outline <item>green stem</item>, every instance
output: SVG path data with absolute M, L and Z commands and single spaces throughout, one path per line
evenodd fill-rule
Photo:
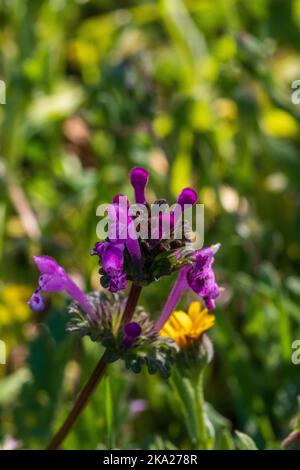
M 203 383 L 204 369 L 199 374 L 195 381 L 194 387 L 195 391 L 195 401 L 197 417 L 197 422 L 198 434 L 199 438 L 198 447 L 201 449 L 208 450 L 208 438 L 206 430 L 205 417 L 205 403 L 203 389 Z

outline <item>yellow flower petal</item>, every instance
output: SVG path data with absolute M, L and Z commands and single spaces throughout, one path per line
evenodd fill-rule
M 164 325 L 160 333 L 161 336 L 174 338 L 175 334 L 176 336 L 176 331 L 171 325 L 169 321 Z
M 188 312 L 189 317 L 193 320 L 192 321 L 198 317 L 201 311 L 201 304 L 198 302 L 192 302 L 189 307 Z
M 193 319 L 193 326 L 197 328 L 206 320 L 206 318 L 210 316 L 208 313 L 208 309 L 204 308 L 206 309 L 201 310 L 197 316 Z
M 186 313 L 182 311 L 175 311 L 172 315 L 169 320 L 172 327 L 176 330 L 182 331 L 184 333 L 188 333 L 192 327 L 192 321 Z
M 170 337 L 178 344 L 180 348 L 185 349 L 188 343 L 196 341 L 200 338 L 202 334 L 214 325 L 215 321 L 214 315 L 209 314 L 208 309 L 201 309 L 201 304 L 198 302 L 192 302 L 188 310 L 188 314 L 183 311 L 174 311 L 167 322 L 161 330 L 160 335 L 164 337 Z

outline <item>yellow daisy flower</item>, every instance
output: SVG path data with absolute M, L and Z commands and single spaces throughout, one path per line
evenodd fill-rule
M 192 302 L 190 305 L 187 313 L 183 311 L 174 311 L 160 332 L 160 336 L 172 338 L 177 343 L 180 348 L 185 349 L 187 345 L 196 342 L 200 338 L 202 334 L 214 325 L 215 321 L 215 316 L 210 314 L 206 308 L 201 308 L 201 304 L 198 302 Z

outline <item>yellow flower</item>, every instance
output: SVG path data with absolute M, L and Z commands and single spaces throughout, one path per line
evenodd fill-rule
M 187 345 L 196 342 L 200 338 L 202 334 L 214 325 L 215 321 L 215 316 L 208 313 L 206 308 L 202 309 L 199 302 L 192 302 L 187 313 L 183 311 L 174 311 L 160 332 L 161 337 L 170 337 L 183 349 L 185 349 Z
M 31 293 L 31 288 L 23 285 L 10 284 L 4 287 L 0 294 L 0 326 L 7 326 L 12 324 L 15 322 L 25 322 L 29 318 L 31 313 L 27 303 Z

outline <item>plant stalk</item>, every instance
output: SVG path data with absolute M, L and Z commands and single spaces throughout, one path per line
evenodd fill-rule
M 203 376 L 204 371 L 202 370 L 197 378 L 195 385 L 195 401 L 197 413 L 197 420 L 199 440 L 198 446 L 202 449 L 207 450 L 208 448 L 207 435 L 205 421 L 205 410 L 204 408 L 205 404 L 203 390 Z
M 70 431 L 79 416 L 87 404 L 92 394 L 103 377 L 106 371 L 107 365 L 104 354 L 99 361 L 88 381 L 79 395 L 71 411 L 62 426 L 54 436 L 47 447 L 47 450 L 56 450 L 61 444 Z M 122 320 L 123 325 L 130 322 L 135 311 L 141 291 L 141 287 L 134 284 L 132 284 L 130 292 L 127 301 Z

